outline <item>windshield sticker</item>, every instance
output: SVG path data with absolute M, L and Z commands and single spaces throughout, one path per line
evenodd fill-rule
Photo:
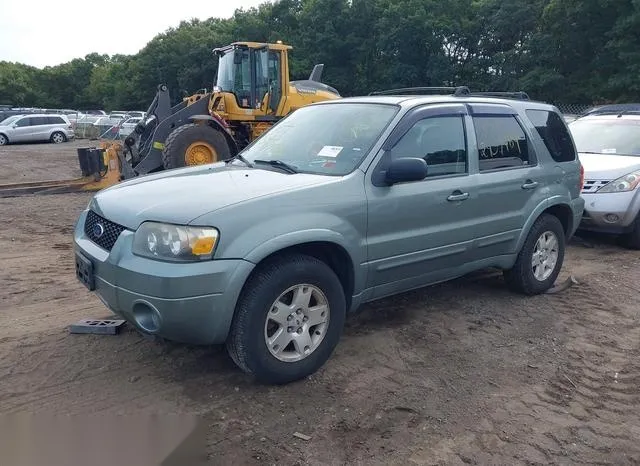
M 605 154 L 614 154 L 618 151 L 614 148 L 604 148 L 603 150 L 602 148 L 602 153 Z
M 324 146 L 318 153 L 317 155 L 321 157 L 330 157 L 334 158 L 338 156 L 338 154 L 342 151 L 343 147 L 341 146 Z

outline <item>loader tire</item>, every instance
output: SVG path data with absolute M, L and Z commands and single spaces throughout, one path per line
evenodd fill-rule
M 231 157 L 229 146 L 225 137 L 221 132 L 207 125 L 197 124 L 188 124 L 176 128 L 168 137 L 162 154 L 163 164 L 165 169 L 181 168 L 187 166 L 200 165 L 217 162 Z

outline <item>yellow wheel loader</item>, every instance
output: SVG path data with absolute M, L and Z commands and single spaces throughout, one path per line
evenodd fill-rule
M 269 44 L 250 42 L 237 42 L 213 51 L 218 57 L 218 71 L 215 85 L 211 93 L 199 93 L 184 99 L 180 104 L 170 107 L 171 100 L 166 85 L 159 85 L 157 94 L 148 111 L 148 118 L 139 124 L 122 145 L 122 179 L 167 169 L 210 163 L 230 158 L 252 141 L 266 131 L 276 122 L 296 109 L 315 102 L 341 97 L 337 90 L 321 82 L 323 65 L 316 65 L 308 80 L 290 81 L 288 52 L 292 47 L 281 43 Z
M 37 183 L 0 185 L 0 197 L 17 195 L 21 193 L 57 193 L 73 191 L 95 191 L 131 178 L 168 169 L 211 163 L 230 158 L 284 117 L 298 108 L 317 102 L 341 97 L 337 90 L 321 81 L 324 64 L 315 65 L 308 80 L 290 81 L 288 52 L 293 48 L 280 42 L 274 43 L 238 42 L 212 50 L 218 58 L 218 70 L 215 84 L 211 92 L 198 92 L 172 107 L 168 87 L 159 84 L 156 95 L 147 111 L 147 115 L 123 141 L 101 141 L 100 146 L 90 150 L 77 150 L 83 177 L 78 179 Z

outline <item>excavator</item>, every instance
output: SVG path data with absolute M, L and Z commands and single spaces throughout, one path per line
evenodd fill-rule
M 78 156 L 82 177 L 77 179 L 0 185 L 0 197 L 16 196 L 21 194 L 96 191 L 135 177 L 170 169 L 217 162 L 232 157 L 284 117 L 299 108 L 320 101 L 342 98 L 337 90 L 321 81 L 324 64 L 315 65 L 307 80 L 289 81 L 289 51 L 293 48 L 277 40 L 277 43 L 237 42 L 212 50 L 218 58 L 218 71 L 212 92 L 199 92 L 183 99 L 173 107 L 168 87 L 164 84 L 158 86 L 156 95 L 147 111 L 147 115 L 124 140 L 101 140 L 97 147 L 78 149 Z

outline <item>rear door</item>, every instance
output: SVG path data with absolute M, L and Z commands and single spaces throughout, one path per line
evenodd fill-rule
M 474 238 L 473 222 L 476 214 L 470 201 L 475 195 L 472 179 L 469 175 L 467 141 L 465 130 L 466 107 L 461 104 L 427 105 L 412 111 L 401 120 L 387 141 L 381 157 L 374 165 L 366 186 L 368 205 L 368 228 L 369 284 L 376 298 L 455 276 L 468 259 Z M 422 157 L 427 161 L 429 173 L 425 180 L 387 186 L 380 180 L 390 160 L 403 157 Z
M 32 130 L 29 139 L 33 141 L 41 141 L 49 139 L 49 127 L 50 129 L 49 120 L 53 117 L 43 116 L 36 117 L 32 117 L 31 122 Z
M 476 261 L 514 253 L 524 224 L 536 206 L 546 199 L 544 186 L 546 182 L 542 168 L 538 162 L 531 138 L 516 111 L 511 106 L 500 104 L 469 104 L 476 142 L 473 153 L 478 169 L 478 187 L 477 222 L 475 226 L 476 242 L 472 259 Z

